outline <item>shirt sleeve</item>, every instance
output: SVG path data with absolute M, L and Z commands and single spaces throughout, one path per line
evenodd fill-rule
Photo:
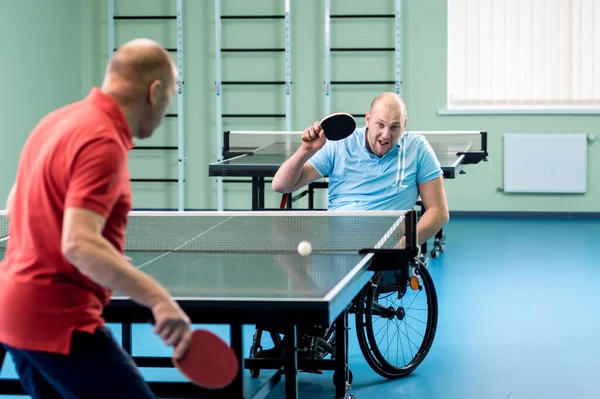
M 421 185 L 438 177 L 444 174 L 443 173 L 440 163 L 433 149 L 427 140 L 423 138 L 419 145 L 417 177 L 416 176 L 417 185 Z
M 98 213 L 106 218 L 122 193 L 122 168 L 126 167 L 126 152 L 113 138 L 99 138 L 87 141 L 80 147 L 71 163 L 71 172 L 65 202 L 65 207 L 82 207 Z
M 322 177 L 328 176 L 332 173 L 333 169 L 334 161 L 334 153 L 333 142 L 329 141 L 326 141 L 325 145 L 316 153 L 308 160 L 312 165 Z

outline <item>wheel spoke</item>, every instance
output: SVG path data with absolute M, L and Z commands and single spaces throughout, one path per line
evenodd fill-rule
M 426 322 L 421 320 L 409 315 L 406 315 L 406 318 L 409 318 L 419 322 L 426 325 L 428 323 Z

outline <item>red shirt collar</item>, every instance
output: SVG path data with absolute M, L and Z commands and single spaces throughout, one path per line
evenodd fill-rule
M 134 146 L 132 133 L 127 120 L 123 112 L 115 100 L 104 93 L 99 88 L 94 87 L 87 96 L 87 100 L 92 102 L 108 115 L 121 135 L 124 143 L 128 149 L 132 149 Z

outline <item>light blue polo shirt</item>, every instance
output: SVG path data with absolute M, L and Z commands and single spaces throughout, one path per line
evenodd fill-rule
M 400 138 L 397 145 L 381 158 L 369 152 L 365 143 L 366 126 L 356 130 L 352 135 L 345 139 L 337 141 L 328 141 L 309 161 L 322 177 L 329 176 L 328 199 L 328 210 L 412 210 L 419 196 L 418 186 L 442 175 L 441 165 L 432 148 L 423 135 L 413 132 L 405 132 Z

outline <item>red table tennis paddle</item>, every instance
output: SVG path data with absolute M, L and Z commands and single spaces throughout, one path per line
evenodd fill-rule
M 328 140 L 333 141 L 341 140 L 346 138 L 354 132 L 356 128 L 356 122 L 352 115 L 341 112 L 331 114 L 321 120 L 320 125 L 323 130 L 325 135 Z M 302 141 L 308 141 L 303 136 Z
M 232 383 L 238 373 L 239 363 L 238 358 L 230 346 L 217 335 L 207 330 L 198 329 L 193 332 L 191 343 L 183 357 L 177 360 L 173 358 L 173 363 L 178 370 L 192 382 L 204 388 L 213 389 L 221 389 Z
M 223 340 L 217 335 L 209 331 L 201 329 L 193 330 L 191 341 L 184 355 L 179 359 L 172 358 L 173 365 L 187 378 L 195 384 L 203 388 L 210 389 L 220 389 L 224 388 L 233 382 L 238 373 L 239 367 L 239 361 L 233 349 Z M 152 314 L 149 318 L 150 324 L 155 325 L 155 320 Z

